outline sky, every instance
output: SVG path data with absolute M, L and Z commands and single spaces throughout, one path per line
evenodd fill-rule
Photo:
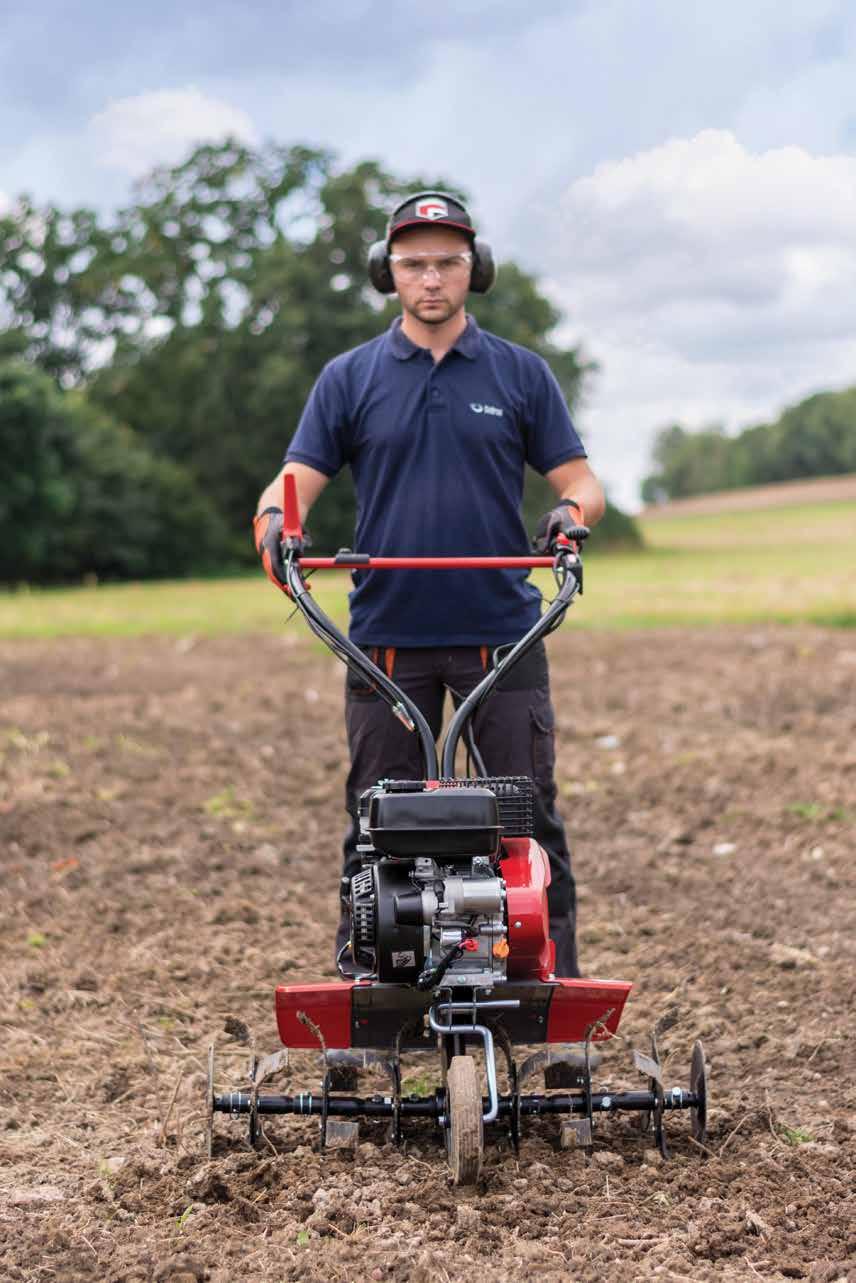
M 115 207 L 128 201 L 132 182 L 155 164 L 178 161 L 199 141 L 234 135 L 252 143 L 267 139 L 331 147 L 345 163 L 375 157 L 394 173 L 443 172 L 469 192 L 476 224 L 499 258 L 513 258 L 533 273 L 564 314 L 560 337 L 580 345 L 600 368 L 576 417 L 594 466 L 617 502 L 635 508 L 656 432 L 674 421 L 692 429 L 720 422 L 730 431 L 773 418 L 782 408 L 816 391 L 856 384 L 856 3 L 845 0 L 501 0 L 400 0 L 396 6 L 372 0 L 186 0 L 123 6 L 101 0 L 46 0 L 29 7 L 0 0 L 0 206 L 21 192 L 65 206 Z

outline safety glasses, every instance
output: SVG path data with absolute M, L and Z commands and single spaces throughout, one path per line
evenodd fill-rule
M 449 255 L 438 255 L 430 253 L 390 254 L 389 261 L 394 273 L 404 280 L 417 281 L 430 272 L 435 272 L 442 279 L 448 279 L 462 274 L 471 269 L 473 254 L 469 251 L 463 251 Z

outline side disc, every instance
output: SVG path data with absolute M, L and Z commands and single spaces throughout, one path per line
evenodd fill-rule
M 700 1143 L 704 1142 L 706 1136 L 709 1101 L 709 1073 L 701 1041 L 696 1041 L 693 1047 L 690 1074 L 690 1092 L 698 1096 L 698 1104 L 691 1107 L 690 1112 L 691 1129 L 694 1139 Z
M 210 1043 L 208 1050 L 207 1066 L 205 1144 L 206 1156 L 210 1160 L 212 1156 L 213 1132 L 213 1118 L 214 1114 L 213 1106 L 214 1068 L 214 1044 Z

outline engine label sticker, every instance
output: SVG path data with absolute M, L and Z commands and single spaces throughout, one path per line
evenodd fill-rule
M 415 967 L 415 953 L 411 950 L 404 950 L 391 952 L 392 965 L 394 969 L 402 969 Z

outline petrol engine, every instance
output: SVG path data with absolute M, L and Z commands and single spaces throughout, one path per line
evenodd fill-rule
M 362 869 L 351 881 L 352 956 L 355 964 L 383 981 L 405 983 L 425 990 L 439 985 L 483 988 L 507 979 L 509 955 L 524 924 L 518 916 L 509 922 L 509 889 L 503 866 L 509 839 L 529 837 L 532 826 L 532 783 L 523 776 L 488 779 L 424 781 L 384 781 L 362 794 L 360 812 Z M 542 876 L 537 916 L 546 932 L 546 875 Z M 543 853 L 531 843 L 544 865 Z

